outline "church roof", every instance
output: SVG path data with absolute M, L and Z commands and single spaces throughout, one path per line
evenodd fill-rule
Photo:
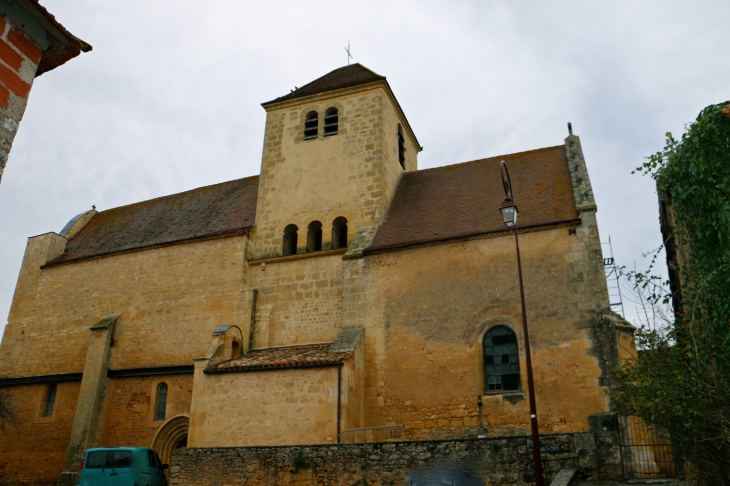
M 353 356 L 353 352 L 343 353 L 334 353 L 329 351 L 332 343 L 315 344 L 269 348 L 251 350 L 247 355 L 209 367 L 206 371 L 238 371 L 291 368 L 331 365 L 341 363 Z
M 403 174 L 385 220 L 365 253 L 369 253 L 428 243 L 506 231 L 498 209 L 504 197 L 501 181 L 499 163 L 502 159 L 508 163 L 519 211 L 519 224 L 523 228 L 574 222 L 578 219 L 565 149 L 563 145 Z M 199 239 L 220 237 L 242 233 L 254 225 L 258 185 L 258 176 L 213 185 L 97 213 L 67 244 L 65 253 L 46 265 L 53 265 Z
M 258 185 L 258 175 L 205 187 L 99 212 L 67 243 L 65 253 L 47 264 L 51 265 L 195 239 L 221 236 L 246 230 L 254 225 Z
M 509 169 L 519 213 L 518 224 L 523 228 L 574 221 L 578 218 L 565 148 L 561 145 L 547 148 L 403 174 L 385 221 L 378 230 L 372 243 L 365 253 L 439 241 L 506 231 L 498 207 L 505 197 L 501 183 L 500 161 L 505 160 Z
M 339 68 L 295 90 L 288 94 L 262 104 L 264 106 L 274 103 L 321 93 L 323 92 L 365 84 L 372 82 L 385 80 L 386 78 L 357 63 L 349 65 Z

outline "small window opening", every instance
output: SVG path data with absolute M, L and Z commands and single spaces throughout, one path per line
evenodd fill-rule
M 52 417 L 55 405 L 56 396 L 57 392 L 57 384 L 50 384 L 48 387 L 46 396 L 45 405 L 43 413 L 43 417 Z
M 520 378 L 517 341 L 515 333 L 506 326 L 496 326 L 488 331 L 485 335 L 483 343 L 486 386 L 486 391 L 491 392 L 520 390 Z
M 328 109 L 325 113 L 324 124 L 324 137 L 334 135 L 338 133 L 338 109 L 333 107 Z
M 293 255 L 297 254 L 298 234 L 298 228 L 295 224 L 291 224 L 286 227 L 284 231 L 283 242 L 283 250 L 282 252 L 284 256 Z
M 237 341 L 233 341 L 232 344 L 231 355 L 231 359 L 235 359 L 239 357 L 240 355 L 240 349 L 241 349 L 240 345 Z
M 343 217 L 338 217 L 333 221 L 332 228 L 332 244 L 334 249 L 341 248 L 347 248 L 347 219 Z
M 318 114 L 315 110 L 306 115 L 305 123 L 304 136 L 304 140 L 307 140 L 317 138 L 318 134 Z
M 398 155 L 401 166 L 405 169 L 405 140 L 402 133 L 402 129 L 400 123 L 398 126 Z
M 314 221 L 308 225 L 307 244 L 307 252 L 321 251 L 322 247 L 322 223 L 318 221 Z
M 158 385 L 157 394 L 157 399 L 155 419 L 157 421 L 164 421 L 166 414 L 166 407 L 167 399 L 168 387 L 166 383 L 163 382 Z

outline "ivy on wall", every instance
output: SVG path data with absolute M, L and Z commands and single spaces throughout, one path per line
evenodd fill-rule
M 639 329 L 636 335 L 638 348 L 643 349 L 638 358 L 627 363 L 615 376 L 614 406 L 617 412 L 637 416 L 654 425 L 670 437 L 676 461 L 688 465 L 685 469 L 709 485 L 730 485 L 730 102 L 706 106 L 678 141 L 668 132 L 664 149 L 649 157 L 637 171 L 652 176 L 656 181 L 658 193 L 674 218 L 673 234 L 664 234 L 665 240 L 673 240 L 679 255 L 678 284 L 672 286 L 672 293 L 649 291 L 654 302 L 675 298 L 675 314 L 664 330 Z M 636 284 L 647 288 L 657 277 L 650 274 L 634 274 Z

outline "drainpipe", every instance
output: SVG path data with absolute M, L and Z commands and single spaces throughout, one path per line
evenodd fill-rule
M 477 401 L 479 412 L 479 426 L 477 430 L 477 438 L 484 438 L 488 435 L 485 427 L 484 429 L 483 420 L 483 404 L 481 395 L 479 395 Z
M 340 422 L 341 418 L 341 379 L 343 362 L 338 365 L 337 390 L 337 415 L 336 413 L 337 419 L 337 443 L 341 443 L 341 426 Z

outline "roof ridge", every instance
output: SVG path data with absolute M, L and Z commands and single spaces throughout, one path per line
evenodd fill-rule
M 244 181 L 248 179 L 256 179 L 260 177 L 260 174 L 250 176 L 217 183 L 206 185 L 183 191 L 136 202 L 124 205 L 112 207 L 106 210 L 100 211 L 94 216 L 96 217 L 100 215 L 111 211 L 128 208 L 135 206 L 165 199 L 197 191 L 203 189 L 221 185 L 240 181 Z
M 545 147 L 526 151 L 481 158 L 463 162 L 424 169 L 421 169 L 416 171 L 406 172 L 403 176 L 407 176 L 436 170 L 462 166 L 473 163 L 481 162 L 487 160 L 505 157 L 521 156 L 532 153 L 536 153 L 566 147 L 563 145 Z

